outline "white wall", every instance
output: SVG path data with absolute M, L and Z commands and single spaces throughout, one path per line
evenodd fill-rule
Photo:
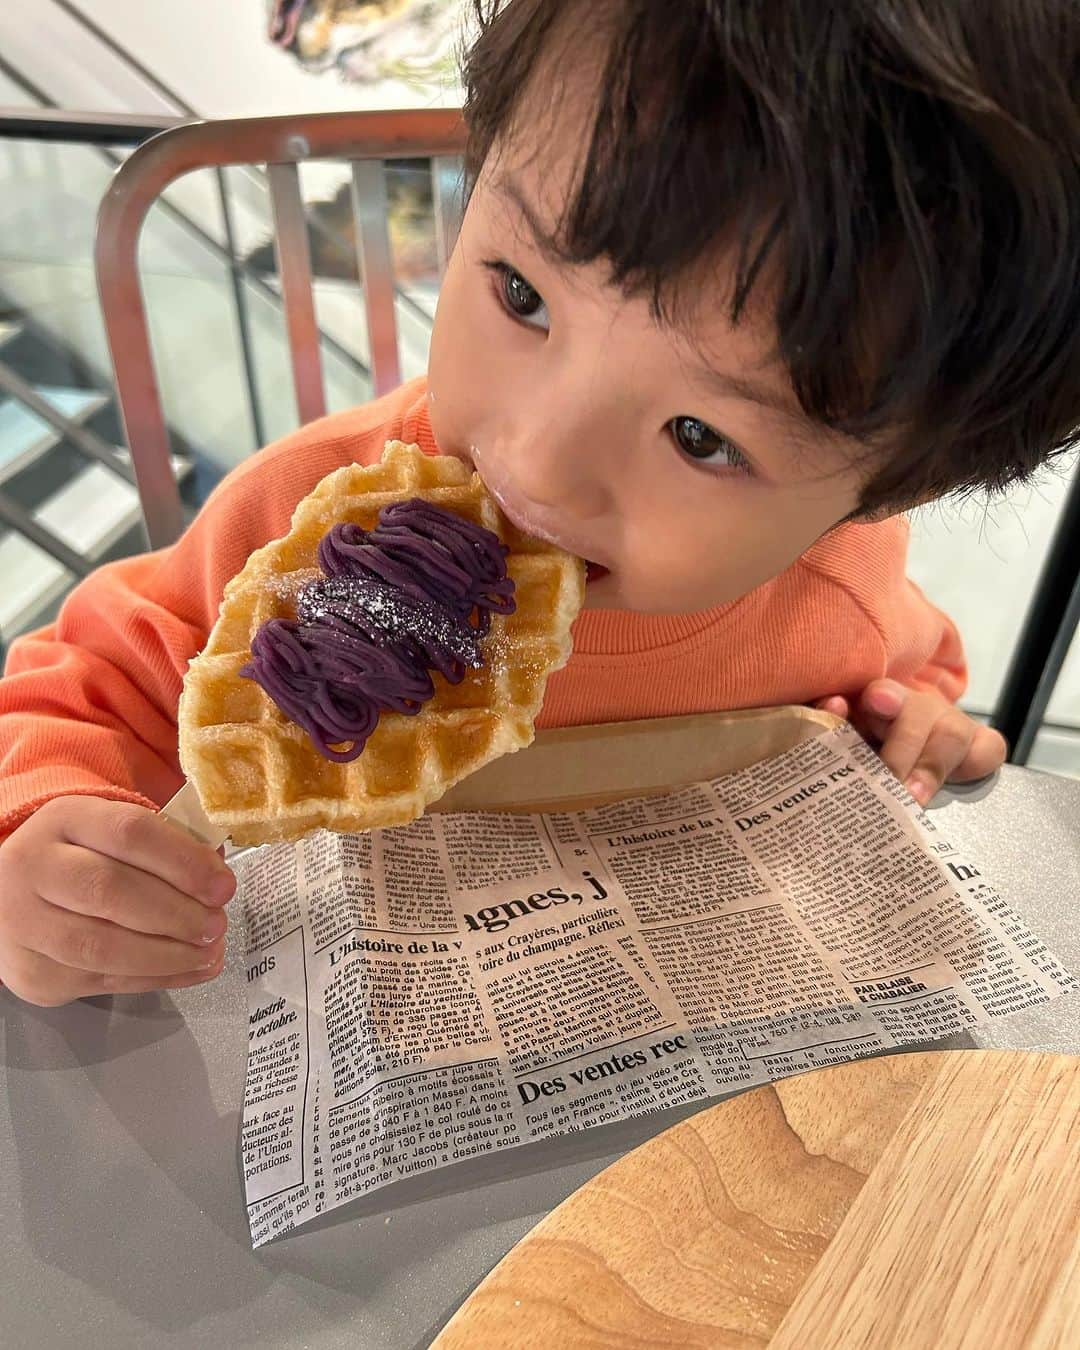
M 423 92 L 398 81 L 373 86 L 343 83 L 333 72 L 313 76 L 301 69 L 295 59 L 268 42 L 266 0 L 186 0 L 176 4 L 162 0 L 78 0 L 84 13 L 203 117 L 227 117 L 374 108 L 457 105 L 462 97 L 456 81 L 441 89 Z M 0 8 L 0 47 L 7 61 L 36 80 L 62 106 L 90 111 L 169 112 L 161 97 L 89 37 L 78 23 L 49 0 L 10 1 Z
M 1075 456 L 1056 470 L 1044 470 L 1031 485 L 1015 487 L 1002 498 L 989 503 L 981 496 L 965 502 L 942 502 L 914 513 L 909 573 L 931 599 L 951 616 L 962 633 L 971 671 L 971 683 L 964 703 L 971 708 L 985 713 L 993 709 L 1007 669 L 1008 656 L 1019 634 L 1072 477 L 1080 471 Z M 1080 727 L 1080 639 L 1048 709 L 1050 719 Z

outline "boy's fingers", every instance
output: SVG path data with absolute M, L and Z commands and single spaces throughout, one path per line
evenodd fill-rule
M 992 728 L 976 724 L 974 736 L 967 754 L 951 771 L 948 776 L 950 780 L 958 782 L 970 782 L 987 777 L 1001 767 L 1008 755 L 1008 746 L 1004 737 Z
M 162 978 L 154 977 L 96 976 L 102 985 L 100 993 L 133 994 L 159 990 L 184 988 L 203 983 L 216 978 L 221 974 L 225 960 L 225 952 L 223 948 L 211 966 L 203 970 Z
M 904 704 L 895 720 L 885 724 L 880 735 L 875 731 L 881 742 L 880 756 L 900 782 L 906 782 L 919 760 L 935 723 L 940 715 L 940 709 L 927 700 L 909 698 Z
M 899 714 L 913 692 L 893 679 L 881 678 L 873 681 L 865 688 L 860 699 L 860 709 L 870 716 L 890 721 L 894 720 Z
M 113 994 L 135 994 L 163 990 L 186 988 L 213 980 L 220 975 L 224 964 L 223 959 L 209 970 L 201 972 L 162 979 L 150 978 L 145 979 L 118 977 L 100 977 L 103 987 L 99 992 Z
M 8 979 L 12 992 L 24 1001 L 40 1006 L 60 1006 L 76 999 L 111 994 L 129 994 L 188 987 L 212 980 L 220 974 L 224 963 L 223 950 L 214 965 L 205 970 L 164 977 L 107 975 L 68 967 L 38 953 L 24 950 L 20 953 L 17 972 Z
M 230 899 L 235 888 L 235 879 L 217 852 L 153 812 L 137 805 L 87 797 L 78 799 L 79 810 L 65 815 L 64 835 L 69 842 L 108 856 L 151 874 L 205 904 L 220 905 Z
M 28 909 L 19 931 L 20 944 L 64 966 L 97 974 L 143 977 L 167 977 L 209 969 L 219 959 L 223 944 L 219 941 L 201 949 L 166 938 L 134 933 L 107 921 L 74 913 L 43 902 Z
M 892 733 L 893 727 L 913 692 L 889 679 L 879 679 L 872 682 L 863 690 L 853 710 L 851 719 L 865 738 L 883 745 Z
M 43 867 L 37 893 L 50 904 L 78 914 L 100 918 L 129 930 L 201 946 L 220 938 L 227 928 L 227 918 L 220 908 L 210 908 L 155 876 L 81 847 L 61 844 L 49 852 L 49 866 Z
M 968 755 L 975 737 L 976 725 L 964 714 L 954 709 L 937 718 L 913 769 L 904 781 L 912 796 L 924 806 Z
M 819 700 L 815 706 L 819 709 L 846 720 L 850 717 L 850 706 L 848 701 L 844 696 L 836 695 Z

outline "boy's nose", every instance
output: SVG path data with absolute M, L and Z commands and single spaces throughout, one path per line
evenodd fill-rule
M 604 513 L 611 501 L 613 481 L 611 422 L 604 428 L 603 419 L 594 416 L 594 409 L 542 400 L 527 409 L 519 409 L 515 426 L 507 429 L 503 457 L 506 469 L 518 491 L 540 508 L 571 511 L 574 516 L 584 519 Z

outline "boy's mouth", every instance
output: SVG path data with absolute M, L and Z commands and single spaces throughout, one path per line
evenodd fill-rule
M 559 530 L 555 531 L 547 529 L 531 516 L 527 506 L 514 496 L 505 485 L 494 479 L 494 475 L 489 475 L 487 466 L 481 463 L 475 447 L 470 447 L 469 459 L 473 468 L 478 472 L 486 487 L 509 520 L 524 533 L 543 540 L 576 555 L 586 562 L 586 583 L 597 582 L 609 575 L 610 570 L 605 564 L 587 557 L 586 550 Z

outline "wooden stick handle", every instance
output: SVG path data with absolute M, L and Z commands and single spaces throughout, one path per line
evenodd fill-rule
M 199 841 L 215 848 L 220 847 L 228 838 L 228 832 L 208 821 L 194 786 L 188 781 L 180 790 L 161 810 L 161 815 L 190 834 Z

